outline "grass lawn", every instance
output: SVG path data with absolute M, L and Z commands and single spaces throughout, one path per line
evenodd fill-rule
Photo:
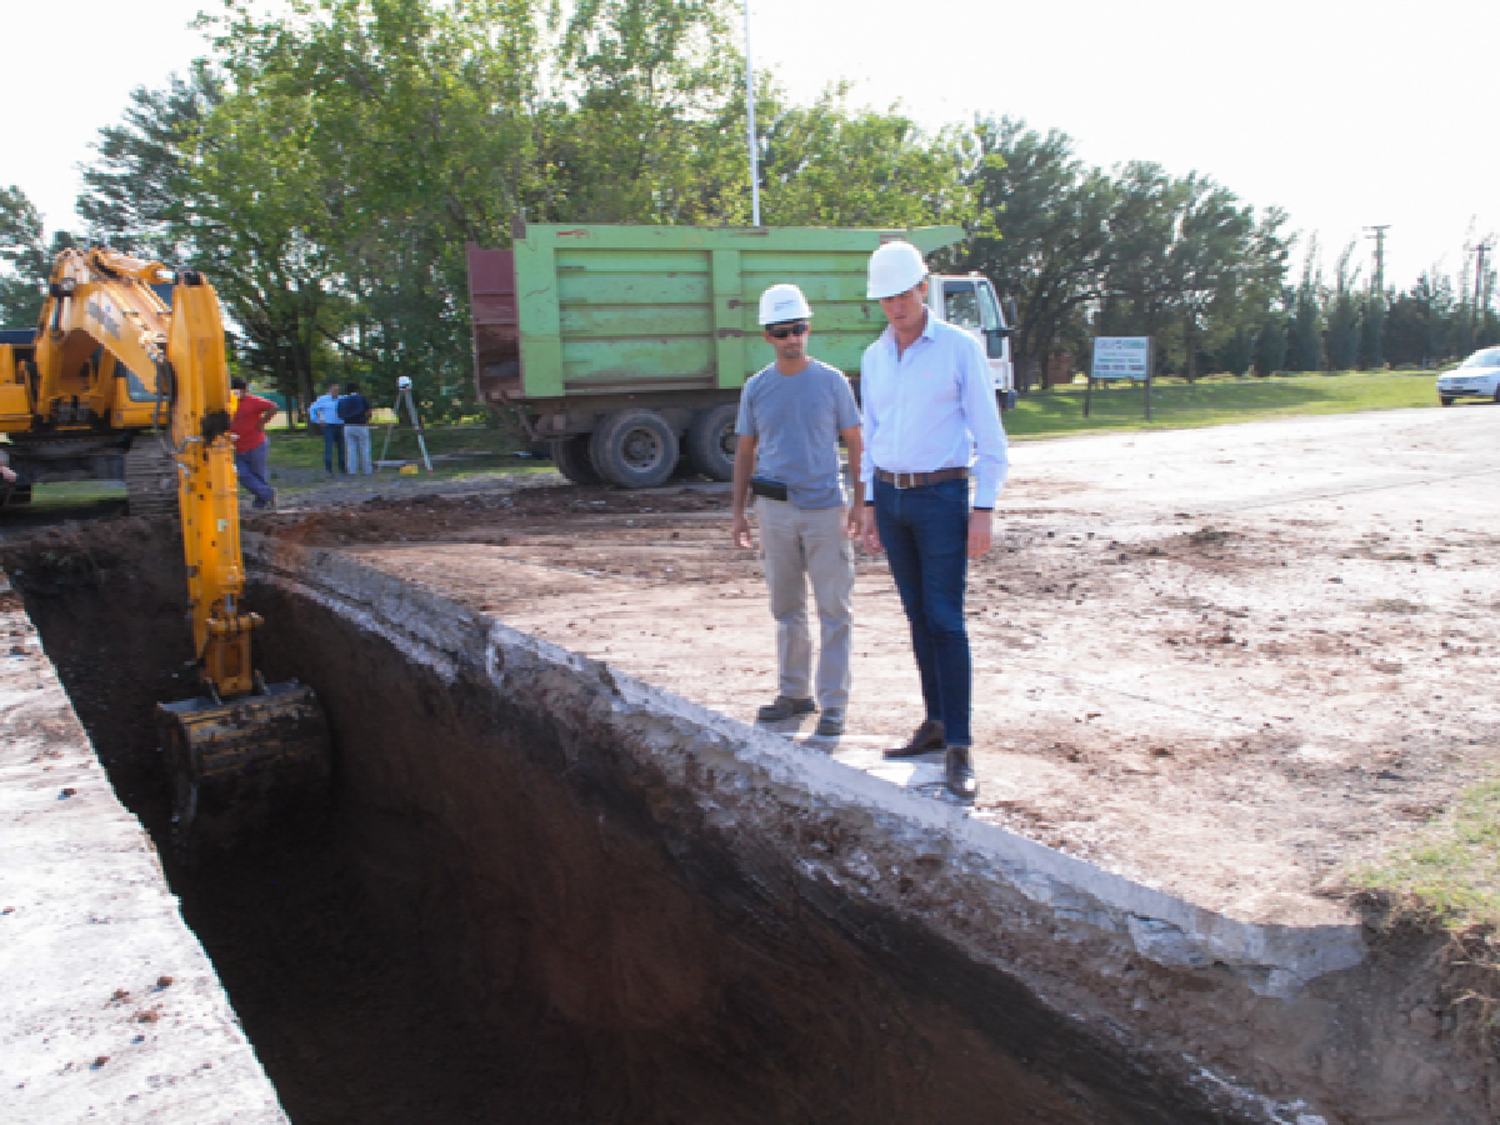
M 1355 885 L 1391 896 L 1399 910 L 1427 918 L 1450 930 L 1480 930 L 1500 934 L 1500 778 L 1493 778 L 1465 790 L 1455 805 L 1423 828 L 1411 844 L 1389 856 L 1384 863 L 1359 870 L 1354 877 Z
M 388 426 L 378 423 L 371 425 L 372 460 L 413 462 L 426 480 L 462 480 L 499 472 L 536 472 L 552 468 L 551 463 L 530 458 L 506 434 L 478 423 L 427 428 L 422 432 L 428 454 L 433 461 L 433 473 L 427 475 L 415 433 L 408 424 L 389 431 L 389 451 L 387 447 Z M 270 468 L 274 485 L 291 493 L 306 488 L 326 484 L 323 437 L 304 428 L 289 431 L 279 418 L 267 429 L 271 439 Z
M 1145 386 L 1118 385 L 1094 390 L 1089 418 L 1083 418 L 1086 387 L 1081 384 L 1026 395 L 1005 417 L 1007 434 L 1017 438 L 1041 438 L 1104 431 L 1198 428 L 1232 423 L 1316 415 L 1343 414 L 1386 409 L 1438 406 L 1433 371 L 1405 374 L 1384 372 L 1281 376 L 1263 379 L 1212 375 L 1191 385 L 1178 381 L 1159 382 L 1153 385 L 1152 422 L 1144 420 Z

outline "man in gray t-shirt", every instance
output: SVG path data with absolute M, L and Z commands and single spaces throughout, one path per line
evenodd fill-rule
M 770 287 L 760 301 L 760 322 L 777 360 L 747 381 L 740 402 L 733 490 L 733 538 L 740 548 L 754 549 L 746 509 L 755 476 L 756 506 L 772 613 L 777 624 L 778 694 L 774 702 L 759 709 L 758 720 L 771 723 L 823 709 L 815 734 L 829 738 L 843 734 L 849 690 L 852 637 L 853 540 L 861 533 L 862 510 L 845 495 L 838 448 L 840 438 L 847 447 L 850 465 L 858 465 L 862 452 L 859 411 L 847 378 L 839 371 L 808 356 L 811 311 L 798 287 L 784 284 Z M 821 644 L 813 697 L 812 650 L 807 611 L 807 586 L 810 580 L 821 625 Z

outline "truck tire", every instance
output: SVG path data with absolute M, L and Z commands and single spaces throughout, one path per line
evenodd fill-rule
M 598 485 L 603 481 L 590 460 L 588 434 L 548 441 L 548 452 L 560 473 L 568 480 L 581 485 Z
M 606 416 L 591 437 L 589 449 L 593 467 L 606 483 L 629 489 L 651 488 L 663 484 L 674 471 L 679 455 L 679 443 L 673 430 L 656 411 L 644 409 L 622 411 Z
M 686 437 L 687 460 L 691 469 L 714 481 L 730 481 L 733 476 L 735 451 L 739 442 L 735 430 L 738 413 L 738 404 L 726 403 L 694 413 Z

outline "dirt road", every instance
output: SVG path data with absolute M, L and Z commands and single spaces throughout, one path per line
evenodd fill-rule
M 983 790 L 973 814 L 1239 918 L 1308 923 L 1344 915 L 1342 870 L 1391 846 L 1496 763 L 1500 709 L 1492 694 L 1500 601 L 1500 410 L 1484 406 L 1017 444 L 994 551 L 971 570 L 969 609 L 976 674 L 976 757 Z M 730 544 L 727 487 L 699 484 L 631 494 L 532 480 L 517 490 L 399 497 L 255 518 L 259 530 L 339 547 L 544 638 L 748 722 L 775 689 L 773 635 L 757 558 Z M 786 737 L 944 801 L 939 760 L 886 764 L 879 750 L 903 739 L 922 714 L 899 601 L 883 560 L 862 558 L 856 593 L 856 658 L 848 734 L 837 740 L 811 738 L 812 721 L 785 726 Z

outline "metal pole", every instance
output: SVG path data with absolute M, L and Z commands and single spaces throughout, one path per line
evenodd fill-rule
M 433 474 L 433 468 L 425 444 L 422 427 L 415 403 L 413 391 L 409 387 L 404 392 L 407 407 L 415 432 L 425 468 L 428 474 Z
M 758 178 L 757 134 L 755 119 L 755 92 L 753 60 L 751 50 L 749 6 L 749 0 L 743 0 L 746 58 L 746 76 L 748 123 L 748 142 L 752 193 L 753 225 L 758 227 L 761 223 Z

